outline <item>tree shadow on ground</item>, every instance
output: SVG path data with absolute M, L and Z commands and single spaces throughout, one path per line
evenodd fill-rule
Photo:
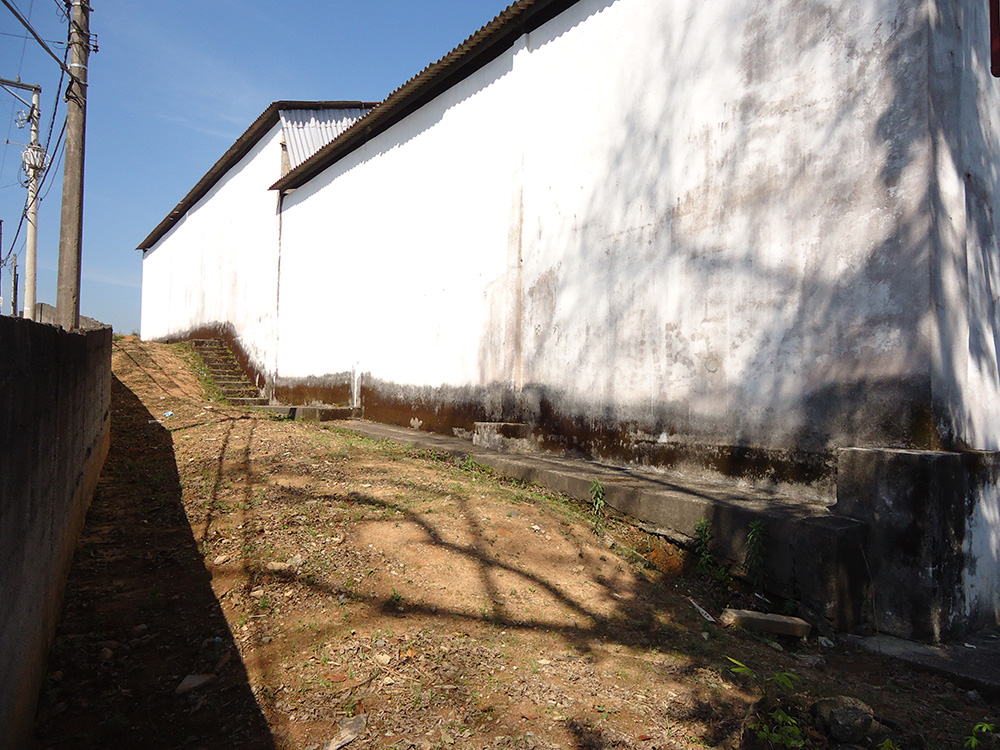
M 73 561 L 62 618 L 58 626 L 36 724 L 36 747 L 81 748 L 105 747 L 182 748 L 236 747 L 269 749 L 275 747 L 268 725 L 258 706 L 186 516 L 171 435 L 116 376 L 112 382 L 112 424 L 111 449 Z M 187 675 L 212 675 L 210 684 L 182 695 L 176 692 Z

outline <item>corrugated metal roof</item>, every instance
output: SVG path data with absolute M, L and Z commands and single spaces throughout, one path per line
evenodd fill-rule
M 280 110 L 279 113 L 282 124 L 285 143 L 288 151 L 290 166 L 294 169 L 342 133 L 355 122 L 371 111 L 371 107 L 365 108 L 335 108 L 306 110 L 302 109 Z
M 275 183 L 270 188 L 283 191 L 297 188 L 372 138 L 384 131 L 451 87 L 457 84 L 513 46 L 517 39 L 542 25 L 578 2 L 580 0 L 517 0 L 491 21 L 439 60 L 433 63 L 394 91 L 368 114 Z
M 279 112 L 318 111 L 367 112 L 376 106 L 376 102 L 348 101 L 293 101 L 283 100 L 271 103 L 261 114 L 177 205 L 136 248 L 142 250 L 149 249 L 165 235 L 218 181 L 226 172 L 248 153 L 252 148 L 280 119 Z

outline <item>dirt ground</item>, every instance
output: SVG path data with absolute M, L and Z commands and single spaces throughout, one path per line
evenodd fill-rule
M 958 748 L 977 721 L 998 716 L 997 705 L 944 680 L 841 645 L 823 649 L 816 639 L 775 641 L 706 622 L 690 600 L 714 612 L 752 600 L 746 591 L 699 576 L 682 552 L 610 518 L 599 535 L 589 506 L 499 477 L 472 463 L 370 440 L 330 426 L 287 421 L 210 400 L 190 349 L 123 338 L 115 340 L 111 452 L 77 552 L 40 706 L 35 738 L 39 748 L 263 748 L 332 750 L 356 734 L 348 748 L 739 748 L 748 710 L 760 696 L 760 682 L 777 673 L 795 674 L 790 705 L 825 696 L 850 695 L 870 704 L 906 747 Z M 830 747 L 805 715 L 798 717 L 804 747 Z M 750 666 L 760 680 L 733 673 L 728 656 Z

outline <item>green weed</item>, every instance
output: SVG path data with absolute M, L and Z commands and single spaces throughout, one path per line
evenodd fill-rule
M 766 562 L 768 534 L 765 521 L 759 519 L 750 523 L 747 536 L 745 561 L 744 566 L 748 577 L 755 590 L 763 591 L 764 585 L 764 574 Z

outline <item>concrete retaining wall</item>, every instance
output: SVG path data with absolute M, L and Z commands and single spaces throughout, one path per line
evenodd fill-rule
M 108 328 L 69 333 L 53 326 L 0 316 L 0 554 L 0 750 L 26 747 L 31 734 L 37 697 L 45 669 L 47 654 L 60 613 L 64 587 L 74 550 L 109 447 L 112 331 Z

